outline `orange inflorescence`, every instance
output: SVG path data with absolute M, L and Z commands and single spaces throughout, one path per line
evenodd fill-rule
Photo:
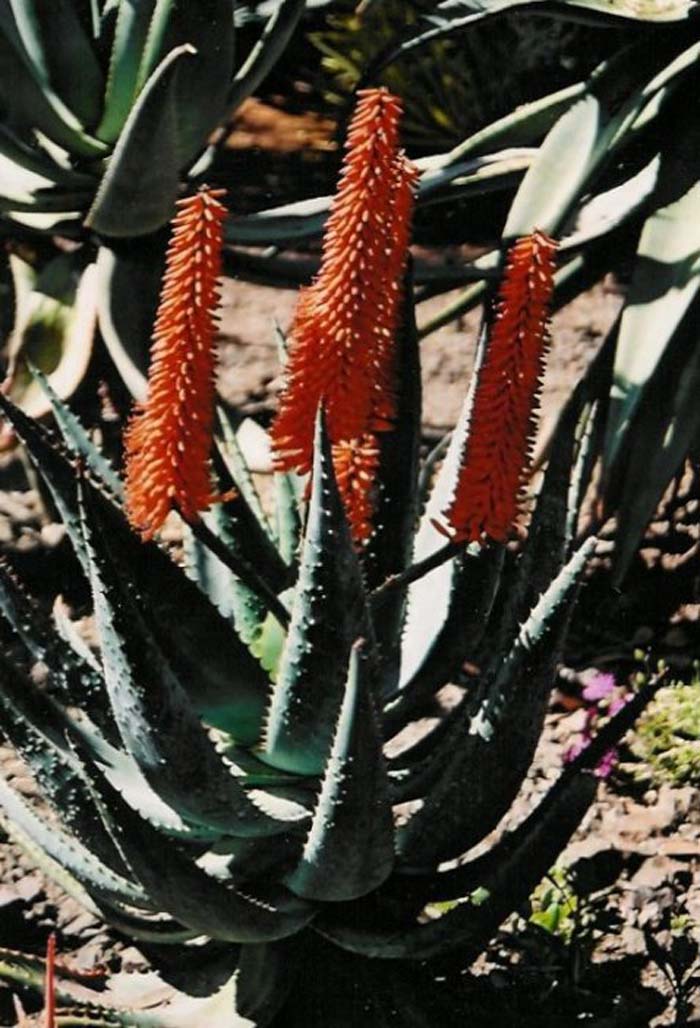
M 468 436 L 455 495 L 445 514 L 450 529 L 457 540 L 476 541 L 485 536 L 496 541 L 506 541 L 517 515 L 519 498 L 530 461 L 540 390 L 549 340 L 548 327 L 549 304 L 552 297 L 556 242 L 536 230 L 532 235 L 518 239 L 509 251 L 485 358 L 478 372 Z
M 220 200 L 224 190 L 204 190 L 179 202 L 168 252 L 162 291 L 153 337 L 154 341 L 146 402 L 137 407 L 125 433 L 126 465 L 126 508 L 130 523 L 148 540 L 162 527 L 170 511 L 176 509 L 190 523 L 217 498 L 212 494 L 211 456 L 215 395 L 215 362 L 214 341 L 217 329 L 215 312 L 219 299 L 223 221 L 227 212 Z
M 334 444 L 332 448 L 333 464 L 339 491 L 345 507 L 353 539 L 358 543 L 371 536 L 374 505 L 374 483 L 380 455 L 377 439 L 375 435 L 368 433 L 360 438 Z
M 324 239 L 321 268 L 313 285 L 301 291 L 290 335 L 291 343 L 285 384 L 271 432 L 276 468 L 306 473 L 311 467 L 316 409 L 323 401 L 330 440 L 347 454 L 357 441 L 390 428 L 395 416 L 395 338 L 400 312 L 402 280 L 406 262 L 417 171 L 398 148 L 398 132 L 402 108 L 399 100 L 383 88 L 363 90 L 348 133 L 347 152 L 337 194 L 333 201 Z M 346 500 L 359 506 L 347 510 L 359 541 L 371 531 L 366 497 L 361 499 L 359 485 L 346 495 Z

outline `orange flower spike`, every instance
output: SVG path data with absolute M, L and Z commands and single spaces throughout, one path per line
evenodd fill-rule
M 320 272 L 311 287 L 301 291 L 290 335 L 291 343 L 285 384 L 271 434 L 277 468 L 302 472 L 310 470 L 316 409 L 323 399 L 330 438 L 335 443 L 358 439 L 368 432 L 387 430 L 394 416 L 393 374 L 394 338 L 400 311 L 401 281 L 406 260 L 417 171 L 397 149 L 401 103 L 384 88 L 362 91 L 348 134 L 346 159 L 326 227 Z
M 501 543 L 507 539 L 517 515 L 520 492 L 527 475 L 536 425 L 540 390 L 549 341 L 549 306 L 553 290 L 556 242 L 537 230 L 532 235 L 518 239 L 509 251 L 484 361 L 478 371 L 468 436 L 455 495 L 444 515 L 457 540 L 476 541 L 485 536 Z
M 132 525 L 148 540 L 161 528 L 170 511 L 175 509 L 190 523 L 217 498 L 212 493 L 210 462 L 215 400 L 215 360 L 214 341 L 217 329 L 215 311 L 218 304 L 223 230 L 226 209 L 220 200 L 224 190 L 204 190 L 179 202 L 167 256 L 160 302 L 155 325 L 146 403 L 137 406 L 125 433 L 126 473 L 126 511 Z
M 373 529 L 372 520 L 374 509 L 373 485 L 379 461 L 379 448 L 375 436 L 367 432 L 362 438 L 333 444 L 332 453 L 335 476 L 346 513 L 353 541 L 360 548 L 370 537 Z

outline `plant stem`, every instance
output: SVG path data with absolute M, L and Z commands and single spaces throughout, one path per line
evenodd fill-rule
M 370 601 L 375 609 L 383 603 L 387 595 L 398 589 L 404 588 L 455 556 L 464 551 L 466 543 L 449 541 L 426 558 L 412 565 L 403 572 L 389 577 L 370 594 Z
M 208 527 L 201 518 L 188 524 L 194 536 L 205 546 L 237 577 L 260 597 L 267 607 L 283 628 L 289 627 L 290 614 L 271 587 L 267 583 L 247 561 L 239 557 Z

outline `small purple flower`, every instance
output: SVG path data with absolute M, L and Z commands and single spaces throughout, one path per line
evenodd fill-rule
M 584 723 L 577 740 L 563 754 L 563 763 L 568 764 L 574 761 L 588 746 L 594 737 L 600 719 L 613 717 L 631 698 L 631 693 L 620 694 L 615 692 L 617 687 L 614 675 L 607 673 L 598 672 L 590 678 L 582 691 L 582 697 L 586 704 L 585 709 Z M 593 772 L 598 777 L 604 779 L 610 775 L 619 756 L 618 747 L 612 747 L 604 755 Z
M 614 675 L 607 673 L 598 673 L 590 679 L 584 688 L 582 693 L 583 699 L 591 703 L 596 703 L 604 699 L 608 698 L 615 688 L 616 684 Z
M 619 757 L 618 749 L 615 746 L 607 751 L 593 772 L 598 778 L 605 779 L 610 775 Z

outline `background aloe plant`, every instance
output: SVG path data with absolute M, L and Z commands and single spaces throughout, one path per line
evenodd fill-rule
M 27 356 L 52 374 L 52 385 L 67 396 L 81 379 L 98 328 L 129 390 L 142 395 L 150 329 L 157 300 L 165 240 L 160 230 L 168 223 L 183 185 L 206 172 L 216 151 L 211 134 L 259 84 L 280 56 L 305 8 L 305 0 L 282 0 L 262 24 L 259 40 L 244 61 L 236 52 L 237 23 L 256 19 L 246 6 L 236 11 L 232 0 L 144 0 L 44 3 L 33 0 L 8 0 L 0 12 L 0 227 L 11 255 L 3 278 L 16 314 L 9 362 L 15 393 L 29 412 L 38 412 L 45 401 L 20 363 Z M 65 240 L 57 249 L 49 239 Z

